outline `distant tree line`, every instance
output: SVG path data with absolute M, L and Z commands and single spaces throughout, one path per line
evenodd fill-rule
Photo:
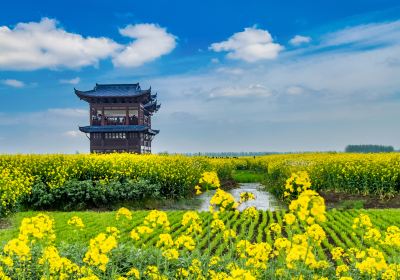
M 375 145 L 349 145 L 345 148 L 345 152 L 350 153 L 376 153 L 389 152 L 393 152 L 394 150 L 393 146 Z
M 198 156 L 217 157 L 235 157 L 254 156 L 260 156 L 264 155 L 277 154 L 276 152 L 199 152 L 195 153 L 183 153 L 183 155 L 190 156 Z M 171 154 L 165 151 L 158 154 L 162 155 L 166 155 Z M 182 154 L 180 153 L 171 153 L 174 154 Z
M 217 157 L 238 157 L 259 156 L 266 155 L 275 154 L 277 153 L 269 152 L 201 152 L 197 153 L 188 153 L 185 155 L 192 156 L 198 156 Z
M 316 153 L 316 151 L 305 151 L 283 152 L 202 152 L 180 153 L 170 153 L 167 151 L 157 153 L 160 155 L 174 155 L 197 156 L 202 156 L 218 158 L 223 157 L 248 157 L 269 155 L 280 154 L 286 154 L 309 153 Z M 395 152 L 393 147 L 394 146 L 374 145 L 349 145 L 345 148 L 345 152 L 350 153 L 370 153 L 391 152 Z M 319 151 L 322 153 L 338 153 L 338 151 Z M 395 151 L 399 153 L 400 151 Z

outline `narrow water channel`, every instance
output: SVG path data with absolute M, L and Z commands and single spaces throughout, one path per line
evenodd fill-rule
M 230 192 L 238 202 L 240 198 L 240 193 L 245 192 L 251 192 L 256 196 L 255 200 L 248 201 L 244 203 L 239 206 L 238 210 L 241 211 L 246 208 L 251 206 L 255 206 L 259 210 L 268 210 L 272 211 L 282 209 L 282 205 L 276 198 L 274 195 L 262 189 L 262 185 L 259 183 L 241 183 L 238 188 L 232 189 L 227 192 Z M 201 211 L 209 211 L 209 203 L 211 199 L 215 192 L 216 191 L 210 191 L 204 193 L 199 196 L 199 198 L 202 202 L 198 210 Z

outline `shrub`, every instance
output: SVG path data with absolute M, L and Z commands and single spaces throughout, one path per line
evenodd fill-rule
M 66 182 L 63 187 L 55 188 L 51 188 L 41 181 L 36 181 L 32 187 L 32 191 L 31 195 L 25 196 L 22 202 L 23 207 L 31 209 L 56 209 L 60 210 L 83 209 L 97 207 L 109 207 L 118 203 L 129 201 L 141 200 L 149 198 L 161 198 L 160 185 L 151 183 L 144 179 L 136 180 L 129 179 L 122 182 L 116 181 L 111 181 L 107 183 L 89 180 L 79 181 L 74 179 Z
M 373 145 L 349 145 L 345 148 L 345 152 L 350 153 L 376 153 L 389 152 L 393 152 L 394 150 L 393 146 Z

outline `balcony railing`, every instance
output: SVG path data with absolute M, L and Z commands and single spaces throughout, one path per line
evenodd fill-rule
M 129 125 L 138 125 L 139 123 L 138 118 L 136 117 L 130 117 L 129 120 Z
M 92 119 L 92 125 L 96 126 L 100 126 L 101 124 L 101 119 Z
M 128 124 L 126 121 L 126 117 L 105 117 L 104 120 L 104 125 L 138 125 L 139 123 L 138 118 L 136 117 L 130 117 L 128 120 Z M 102 121 L 101 118 L 93 118 L 92 121 L 92 125 L 95 126 L 100 126 L 102 125 Z
M 126 125 L 126 119 L 125 117 L 111 118 L 105 117 L 104 124 L 107 125 Z

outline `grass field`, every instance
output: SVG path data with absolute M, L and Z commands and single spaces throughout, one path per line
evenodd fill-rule
M 234 180 L 239 183 L 252 183 L 261 182 L 263 181 L 265 177 L 265 173 L 260 171 L 246 170 L 233 170 L 232 175 Z

